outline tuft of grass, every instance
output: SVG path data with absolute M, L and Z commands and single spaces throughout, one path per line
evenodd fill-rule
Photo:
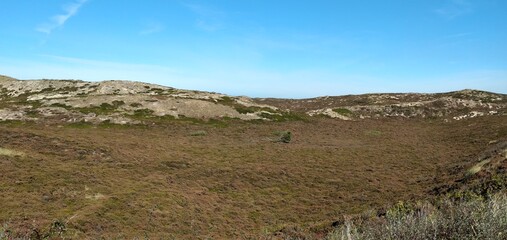
M 466 174 L 467 176 L 471 176 L 474 175 L 482 170 L 482 167 L 487 164 L 492 160 L 490 159 L 486 159 L 488 160 L 484 160 L 478 163 L 469 169 Z
M 367 130 L 366 132 L 365 130 L 365 135 L 374 136 L 381 136 L 382 134 L 382 132 L 378 130 Z

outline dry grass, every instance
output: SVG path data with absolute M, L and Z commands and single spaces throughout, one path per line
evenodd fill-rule
M 475 174 L 481 171 L 484 165 L 488 164 L 491 160 L 487 159 L 489 160 L 484 160 L 478 163 L 472 167 L 467 171 L 467 175 L 470 176 Z
M 297 121 L 263 123 L 231 122 L 220 126 L 211 124 L 179 122 L 149 126 L 116 127 L 108 126 L 62 126 L 0 124 L 0 145 L 8 149 L 23 149 L 25 155 L 22 160 L 12 156 L 0 155 L 0 224 L 7 224 L 7 228 L 18 237 L 31 236 L 34 229 L 48 230 L 56 222 L 65 224 L 64 236 L 77 239 L 82 238 L 196 238 L 256 238 L 264 234 L 273 232 L 288 224 L 310 226 L 316 223 L 324 223 L 344 214 L 359 213 L 374 206 L 381 206 L 400 200 L 426 197 L 427 191 L 443 181 L 452 180 L 452 176 L 439 170 L 464 162 L 470 164 L 468 157 L 478 152 L 490 141 L 507 138 L 507 117 L 487 117 L 477 120 L 447 123 L 413 120 L 369 120 L 349 122 L 318 118 L 307 122 Z M 281 129 L 291 131 L 292 138 L 289 144 L 273 143 L 270 139 L 273 133 Z M 188 133 L 205 130 L 206 135 L 195 137 Z
M 357 224 L 349 221 L 326 238 L 330 240 L 341 239 L 353 240 L 354 239 L 374 240 L 391 239 L 408 239 L 412 240 L 425 239 L 507 239 L 507 195 L 504 193 L 499 193 L 486 200 L 477 199 L 472 201 L 463 201 L 457 202 L 445 201 L 435 206 L 427 203 L 421 206 L 418 210 L 394 208 L 389 212 L 385 218 L 377 221 L 372 220 Z

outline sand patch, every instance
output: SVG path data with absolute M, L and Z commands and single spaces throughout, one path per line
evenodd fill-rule
M 4 148 L 0 147 L 0 156 L 24 156 L 24 153 L 20 151 Z
M 100 193 L 97 193 L 93 195 L 85 195 L 85 198 L 88 199 L 94 200 L 98 200 L 106 198 L 106 196 Z

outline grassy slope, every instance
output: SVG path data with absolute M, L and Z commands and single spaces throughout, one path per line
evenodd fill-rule
M 403 200 L 424 198 L 426 193 L 439 184 L 437 175 L 447 174 L 439 170 L 467 160 L 483 148 L 489 141 L 507 138 L 507 117 L 496 116 L 449 123 L 412 120 L 385 120 L 349 122 L 326 119 L 315 119 L 308 122 L 296 121 L 260 124 L 237 122 L 220 125 L 177 123 L 148 127 L 90 127 L 78 128 L 23 124 L 0 124 L 0 147 L 25 153 L 21 156 L 0 155 L 0 223 L 7 223 L 7 228 L 21 235 L 30 235 L 34 228 L 44 229 L 57 219 L 68 227 L 65 235 L 73 237 L 165 237 L 188 238 L 192 237 L 235 238 L 242 236 L 259 236 L 279 229 L 288 224 L 308 225 L 333 219 L 346 213 L 358 213 L 375 206 L 380 206 Z M 290 144 L 272 143 L 273 132 L 291 130 L 293 140 Z M 204 136 L 192 136 L 195 131 L 206 131 Z

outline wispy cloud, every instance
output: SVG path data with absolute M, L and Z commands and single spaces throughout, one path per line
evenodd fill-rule
M 161 32 L 164 30 L 164 25 L 163 25 L 160 23 L 156 22 L 152 22 L 152 23 L 147 24 L 144 29 L 143 29 L 138 33 L 141 35 L 148 35 L 156 33 Z
M 196 27 L 200 29 L 205 31 L 210 32 L 216 31 L 223 28 L 223 20 L 225 16 L 224 12 L 213 8 L 208 6 L 197 4 L 186 4 L 185 6 L 192 12 L 198 16 L 195 23 Z
M 450 34 L 442 36 L 439 40 L 439 44 L 435 45 L 440 48 L 444 48 L 455 47 L 464 44 L 469 44 L 477 40 L 477 39 L 473 32 L 461 32 L 463 33 L 458 33 Z
M 443 37 L 445 39 L 456 39 L 466 37 L 473 35 L 473 33 L 471 32 L 464 32 L 460 33 L 450 34 Z
M 446 0 L 446 5 L 440 8 L 434 10 L 435 13 L 443 17 L 451 20 L 456 18 L 470 13 L 473 12 L 473 8 L 472 3 L 468 0 L 448 0 L 447 2 Z
M 49 34 L 54 30 L 59 27 L 63 27 L 67 20 L 76 14 L 79 10 L 88 0 L 78 0 L 76 1 L 68 4 L 63 7 L 64 12 L 61 14 L 55 15 L 50 18 L 50 21 L 39 25 L 36 29 L 36 31 L 44 33 Z

